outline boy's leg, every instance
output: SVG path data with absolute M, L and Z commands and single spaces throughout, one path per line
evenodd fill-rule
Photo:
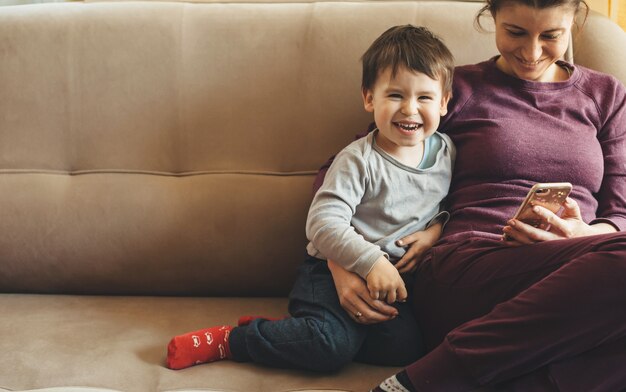
M 252 361 L 274 367 L 295 368 L 319 371 L 334 371 L 352 361 L 361 346 L 366 334 L 366 327 L 355 323 L 340 305 L 332 277 L 325 262 L 312 258 L 308 258 L 300 268 L 294 287 L 290 295 L 289 310 L 292 317 L 276 321 L 259 319 L 252 321 L 249 325 L 235 328 L 230 335 L 230 348 L 234 361 Z
M 400 311 L 397 317 L 388 321 L 367 326 L 368 331 L 364 342 L 359 352 L 355 358 L 355 361 L 374 365 L 385 366 L 406 366 L 414 362 L 420 358 L 425 354 L 425 350 L 421 334 L 418 323 L 413 313 L 412 306 L 409 302 L 393 304 Z
M 557 384 L 565 382 L 568 377 L 580 376 L 579 369 L 572 364 L 598 349 L 596 360 L 587 362 L 587 372 L 604 375 L 610 380 L 614 371 L 603 365 L 604 361 L 624 354 L 619 349 L 617 354 L 605 353 L 600 347 L 623 341 L 626 337 L 626 236 L 623 232 L 606 235 L 548 242 L 517 248 L 505 248 L 477 242 L 466 249 L 471 257 L 462 261 L 464 249 L 456 249 L 446 255 L 434 253 L 433 260 L 417 273 L 416 289 L 424 288 L 430 298 L 421 298 L 419 292 L 416 296 L 418 313 L 429 325 L 429 335 L 431 339 L 446 333 L 446 329 L 454 320 L 447 319 L 446 313 L 458 315 L 457 325 L 468 321 L 448 334 L 436 349 L 406 370 L 416 390 L 453 389 L 504 382 L 547 366 L 551 379 Z

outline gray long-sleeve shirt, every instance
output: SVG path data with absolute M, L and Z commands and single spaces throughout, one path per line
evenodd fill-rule
M 375 142 L 377 130 L 347 146 L 337 155 L 326 176 L 322 186 L 315 196 L 310 207 L 305 231 L 310 242 L 307 247 L 309 255 L 322 259 L 332 259 L 346 269 L 356 273 L 365 278 L 377 260 L 384 255 L 393 263 L 397 262 L 405 252 L 404 248 L 396 246 L 395 242 L 402 237 L 425 228 L 439 213 L 441 202 L 448 193 L 455 152 L 454 146 L 448 136 L 438 133 L 432 136 L 441 138 L 440 148 L 432 153 L 437 154 L 434 163 L 426 169 L 413 168 L 402 164 L 378 147 Z

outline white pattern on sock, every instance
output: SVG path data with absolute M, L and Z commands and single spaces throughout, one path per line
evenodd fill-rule
M 399 382 L 395 375 L 383 381 L 379 386 L 383 391 L 388 392 L 411 392 Z

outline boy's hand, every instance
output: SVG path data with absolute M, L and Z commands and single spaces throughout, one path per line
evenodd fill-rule
M 425 230 L 416 232 L 397 241 L 397 246 L 408 246 L 408 250 L 398 262 L 395 266 L 400 273 L 414 272 L 417 267 L 417 262 L 422 258 L 424 253 L 430 249 L 440 237 L 442 232 L 442 223 L 436 223 Z
M 387 303 L 392 304 L 397 300 L 403 302 L 407 299 L 407 290 L 399 272 L 393 264 L 382 255 L 376 262 L 366 278 L 367 284 L 370 294 L 373 299 L 377 299 L 386 300 Z
M 342 267 L 329 259 L 327 263 L 333 277 L 341 305 L 352 318 L 356 322 L 362 324 L 373 324 L 390 320 L 394 318 L 398 315 L 398 310 L 394 307 L 382 301 L 372 299 L 366 284 L 366 281 L 357 274 L 346 270 Z

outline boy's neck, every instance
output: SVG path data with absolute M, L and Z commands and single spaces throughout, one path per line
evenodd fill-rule
M 405 166 L 417 168 L 423 159 L 424 151 L 424 145 L 425 141 L 423 141 L 414 146 L 399 146 L 388 142 L 386 138 L 380 136 L 378 132 L 375 135 L 375 139 L 377 146 Z

